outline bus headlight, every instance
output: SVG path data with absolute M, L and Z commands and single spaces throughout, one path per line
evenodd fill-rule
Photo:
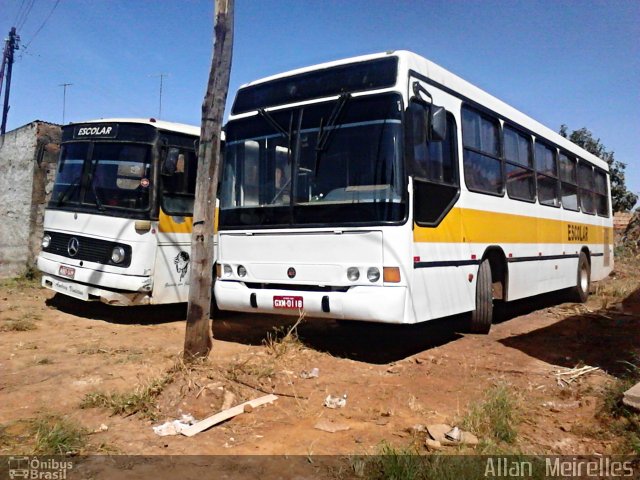
M 51 238 L 49 234 L 45 234 L 42 239 L 41 243 L 41 247 L 44 249 L 46 249 L 50 246 L 51 240 Z
M 122 263 L 125 259 L 126 255 L 124 248 L 120 246 L 117 246 L 113 248 L 111 255 L 111 261 L 116 264 Z
M 237 268 L 237 273 L 239 277 L 245 277 L 247 274 L 246 268 L 242 265 L 239 265 Z
M 370 267 L 367 271 L 367 277 L 370 282 L 377 282 L 380 278 L 380 272 L 378 268 L 374 267 Z
M 359 279 L 360 273 L 358 268 L 356 267 L 349 267 L 347 271 L 347 278 L 351 281 L 356 281 Z
M 228 277 L 232 275 L 232 269 L 230 265 L 224 264 L 223 267 L 223 273 L 225 277 Z

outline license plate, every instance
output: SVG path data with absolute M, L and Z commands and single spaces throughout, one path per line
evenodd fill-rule
M 73 279 L 75 275 L 75 268 L 71 267 L 64 266 L 60 266 L 59 269 L 59 274 L 60 276 L 68 278 Z
M 285 309 L 303 309 L 303 296 L 273 296 L 273 304 L 274 308 Z

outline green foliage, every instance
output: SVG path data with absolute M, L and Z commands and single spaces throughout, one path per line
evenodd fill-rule
M 607 150 L 600 140 L 593 137 L 591 131 L 584 127 L 568 134 L 568 127 L 562 124 L 559 132 L 562 136 L 600 158 L 608 163 L 610 171 L 611 184 L 612 206 L 614 212 L 622 212 L 631 210 L 635 205 L 638 199 L 637 195 L 627 190 L 625 182 L 625 174 L 626 164 L 622 162 L 615 160 L 613 151 Z

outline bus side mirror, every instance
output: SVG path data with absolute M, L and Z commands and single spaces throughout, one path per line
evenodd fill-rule
M 430 141 L 434 141 L 438 142 L 443 141 L 446 137 L 446 110 L 442 107 L 431 105 L 426 109 L 430 112 L 428 114 L 430 118 L 428 122 L 429 128 L 427 135 L 427 139 Z
M 170 148 L 166 153 L 162 162 L 161 171 L 162 176 L 171 176 L 175 174 L 177 169 L 179 153 L 179 150 L 175 148 Z
M 409 109 L 410 125 L 412 141 L 414 145 L 423 144 L 427 142 L 438 142 L 446 139 L 446 111 L 443 107 L 415 102 L 411 102 Z

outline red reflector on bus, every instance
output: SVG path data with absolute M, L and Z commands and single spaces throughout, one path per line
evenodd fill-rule
M 418 256 L 414 256 L 413 259 L 414 263 L 420 262 L 420 257 Z
M 472 260 L 476 260 L 477 256 L 474 254 L 472 254 L 471 257 Z

